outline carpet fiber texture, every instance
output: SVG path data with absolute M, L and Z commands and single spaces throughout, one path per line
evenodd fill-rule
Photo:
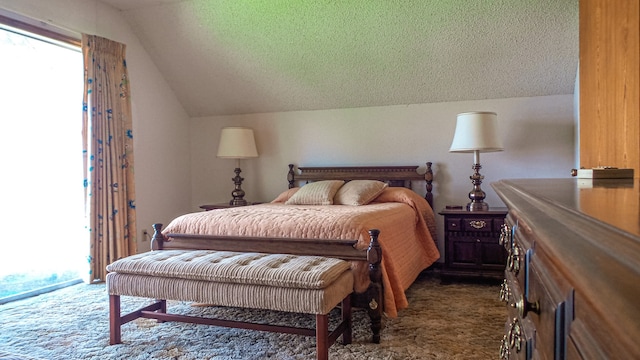
M 179 323 L 159 323 L 150 319 L 138 319 L 122 327 L 122 344 L 109 346 L 108 299 L 104 284 L 88 285 L 80 284 L 32 298 L 0 305 L 0 353 L 21 354 L 26 359 L 166 359 L 180 360 L 201 359 L 315 359 L 315 338 L 295 335 Z M 498 359 L 498 350 L 506 317 L 506 308 L 498 299 L 499 286 L 495 285 L 459 283 L 443 285 L 431 271 L 421 275 L 408 291 L 409 308 L 401 311 L 397 318 L 386 319 L 380 344 L 370 343 L 369 321 L 365 311 L 354 309 L 354 343 L 344 346 L 339 339 L 330 349 L 330 359 Z M 168 301 L 168 312 L 309 327 L 314 327 L 314 316 L 232 308 L 194 306 L 190 303 Z M 149 302 L 143 298 L 122 297 L 122 312 L 129 312 Z M 335 311 L 333 318 L 337 320 L 339 314 Z

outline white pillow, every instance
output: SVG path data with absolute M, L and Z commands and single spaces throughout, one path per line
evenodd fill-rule
M 345 183 L 341 180 L 323 180 L 325 181 L 312 182 L 303 186 L 285 202 L 285 204 L 292 205 L 332 205 L 334 197 L 339 188 Z
M 334 204 L 351 205 L 355 205 L 355 206 L 368 204 L 381 194 L 388 185 L 387 183 L 375 180 L 352 180 L 343 185 L 337 192 L 334 198 Z

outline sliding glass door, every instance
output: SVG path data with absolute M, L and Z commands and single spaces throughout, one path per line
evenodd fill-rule
M 81 144 L 83 73 L 82 56 L 80 49 L 16 33 L 13 29 L 0 27 L 0 120 L 0 164 L 2 168 L 0 186 L 0 303 L 49 290 L 56 287 L 79 281 L 85 268 L 88 247 L 84 227 L 83 185 Z

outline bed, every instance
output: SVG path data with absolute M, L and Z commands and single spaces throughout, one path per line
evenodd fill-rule
M 437 249 L 432 189 L 433 172 L 428 161 L 424 173 L 418 173 L 418 166 L 301 167 L 290 165 L 287 174 L 288 188 L 270 203 L 186 214 L 175 218 L 163 229 L 161 224 L 154 224 L 153 248 L 166 249 L 205 249 L 309 255 L 318 255 L 343 258 L 351 261 L 355 280 L 353 302 L 355 306 L 366 308 L 370 316 L 374 342 L 379 343 L 383 311 L 388 317 L 397 317 L 398 311 L 409 306 L 405 292 L 421 272 L 441 257 Z M 425 182 L 425 197 L 411 189 L 418 182 Z

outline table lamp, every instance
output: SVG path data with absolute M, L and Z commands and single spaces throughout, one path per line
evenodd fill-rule
M 252 129 L 244 127 L 224 127 L 221 131 L 217 157 L 222 158 L 236 159 L 235 177 L 231 179 L 235 183 L 235 187 L 231 194 L 233 198 L 229 203 L 232 206 L 243 206 L 248 204 L 244 198 L 245 194 L 241 187 L 244 178 L 241 177 L 240 160 L 247 158 L 257 157 L 258 153 L 256 148 L 254 134 Z
M 488 152 L 503 151 L 503 144 L 497 134 L 497 114 L 493 112 L 465 112 L 457 115 L 456 127 L 454 136 L 449 152 L 455 152 L 474 153 L 474 162 L 473 166 L 474 174 L 470 176 L 473 186 L 473 190 L 468 195 L 471 202 L 467 204 L 467 210 L 472 211 L 485 211 L 489 209 L 488 204 L 484 202 L 486 195 L 480 186 L 484 177 L 478 172 L 481 168 L 480 161 L 480 152 Z

